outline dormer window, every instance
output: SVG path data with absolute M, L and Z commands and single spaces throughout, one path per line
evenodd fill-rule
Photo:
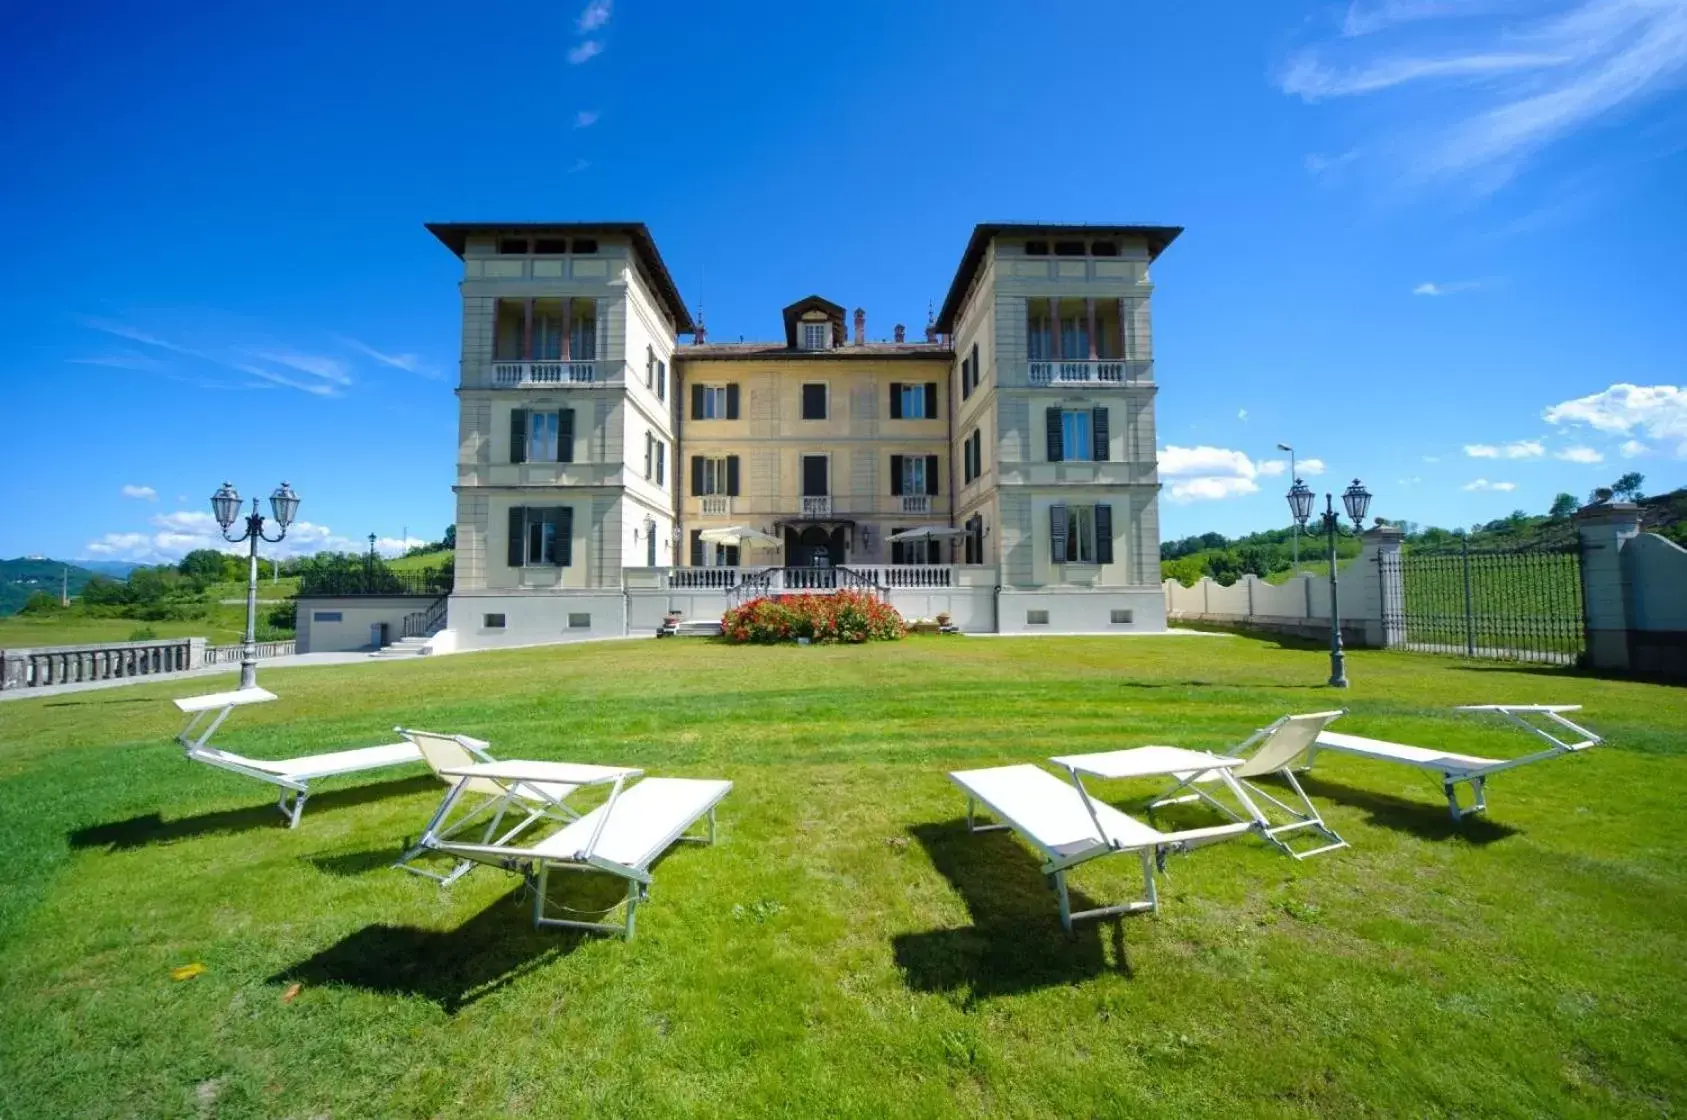
M 806 322 L 801 324 L 801 349 L 806 350 L 825 350 L 830 348 L 830 324 L 826 322 Z

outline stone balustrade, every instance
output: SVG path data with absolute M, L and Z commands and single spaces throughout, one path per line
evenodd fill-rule
M 206 638 L 192 637 L 52 647 L 0 649 L 0 689 L 10 690 L 179 672 L 200 667 L 205 663 Z

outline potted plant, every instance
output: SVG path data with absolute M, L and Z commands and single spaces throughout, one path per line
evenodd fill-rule
M 946 629 L 950 627 L 952 622 L 952 617 L 949 611 L 941 611 L 935 616 L 935 620 L 940 628 Z

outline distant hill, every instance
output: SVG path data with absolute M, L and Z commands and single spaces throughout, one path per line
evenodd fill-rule
M 56 596 L 61 591 L 61 584 L 68 562 L 35 557 L 0 560 L 0 617 L 14 615 L 34 592 L 43 591 Z M 68 568 L 68 586 L 70 595 L 76 596 L 89 580 L 100 574 L 86 567 L 70 564 Z
M 145 565 L 128 561 L 83 560 L 75 562 L 80 566 L 90 571 L 117 579 L 124 579 L 135 569 Z

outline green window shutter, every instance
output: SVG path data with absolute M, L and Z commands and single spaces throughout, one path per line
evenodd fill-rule
M 727 495 L 733 497 L 739 496 L 740 490 L 740 457 L 735 455 L 727 456 Z
M 726 395 L 726 420 L 739 420 L 740 404 L 740 386 L 736 383 L 732 383 L 727 386 Z
M 1054 503 L 1050 508 L 1051 544 L 1051 557 L 1054 563 L 1064 563 L 1067 555 L 1068 509 L 1065 503 Z
M 890 396 L 889 415 L 891 419 L 902 419 L 901 383 L 891 383 L 889 387 Z
M 1108 410 L 1105 406 L 1092 409 L 1093 459 L 1100 462 L 1108 461 L 1110 445 Z
M 1052 462 L 1063 462 L 1062 411 L 1058 406 L 1046 409 L 1046 425 L 1047 461 Z
M 691 400 L 691 418 L 695 420 L 702 420 L 704 411 L 704 385 L 695 383 L 692 387 Z
M 691 460 L 691 496 L 702 496 L 704 488 L 704 459 L 700 456 L 693 456 Z
M 693 529 L 690 535 L 690 564 L 694 567 L 703 567 L 703 543 L 700 537 L 700 530 Z
M 928 496 L 934 496 L 939 494 L 938 471 L 939 455 L 926 455 L 926 463 L 925 491 Z
M 937 384 L 933 382 L 925 384 L 925 419 L 936 419 L 938 415 L 937 390 Z
M 900 497 L 904 491 L 903 472 L 904 456 L 898 455 L 892 455 L 890 460 L 891 466 L 891 495 Z
M 558 411 L 558 462 L 570 463 L 574 461 L 574 450 L 575 412 L 571 408 Z
M 515 506 L 510 509 L 508 525 L 508 547 L 507 562 L 509 567 L 516 568 L 523 566 L 525 559 L 525 507 Z
M 573 507 L 562 507 L 555 511 L 557 518 L 557 525 L 554 540 L 554 551 L 553 562 L 558 566 L 571 566 Z
M 1098 564 L 1112 564 L 1114 559 L 1111 508 L 1109 504 L 1097 504 L 1094 508 L 1094 525 L 1096 537 L 1096 558 Z
M 526 461 L 527 427 L 527 411 L 522 409 L 516 409 L 511 412 L 510 436 L 511 442 L 510 463 L 522 463 Z
M 981 375 L 978 346 L 975 342 L 971 348 L 971 365 L 972 387 L 976 388 L 980 381 Z

